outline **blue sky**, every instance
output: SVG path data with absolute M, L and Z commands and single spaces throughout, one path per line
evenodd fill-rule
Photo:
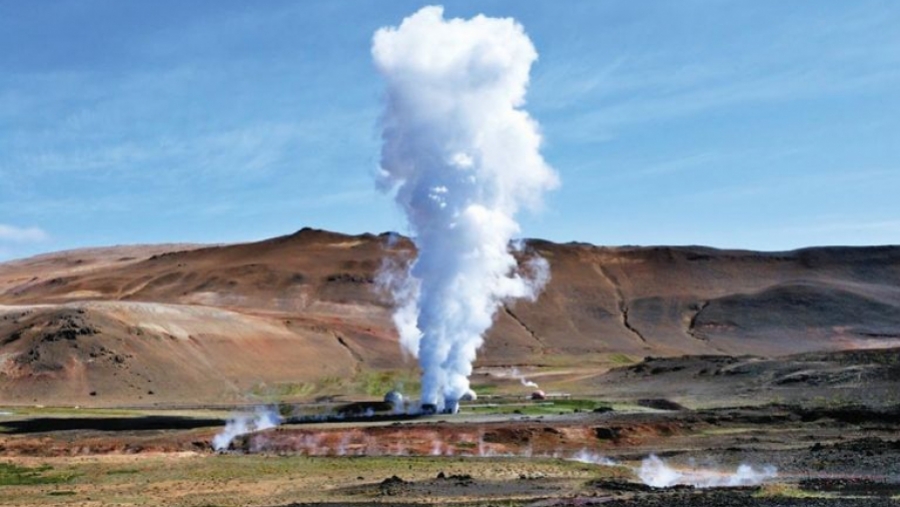
M 45 2 L 0 1 L 0 260 L 60 249 L 134 243 L 247 241 L 285 234 L 307 226 L 352 233 L 406 229 L 391 199 L 375 190 L 372 176 L 379 161 L 378 119 L 382 86 L 370 58 L 371 36 L 378 27 L 396 24 L 428 2 L 396 1 L 151 1 L 89 0 Z M 526 108 L 542 125 L 545 158 L 559 173 L 563 185 L 547 197 L 543 211 L 520 216 L 524 236 L 607 245 L 705 244 L 718 247 L 780 250 L 815 245 L 900 244 L 900 93 L 900 3 L 892 1 L 561 1 L 444 2 L 447 17 L 512 16 L 522 23 L 541 56 L 533 71 Z

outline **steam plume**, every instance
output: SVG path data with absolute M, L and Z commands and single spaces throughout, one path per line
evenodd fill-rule
M 589 451 L 586 449 L 582 449 L 572 456 L 570 460 L 588 464 L 593 464 L 605 466 L 617 466 L 618 464 L 616 461 L 600 454 Z
M 476 353 L 500 303 L 515 298 L 534 298 L 548 277 L 547 262 L 535 256 L 520 274 L 509 241 L 520 231 L 514 216 L 521 207 L 538 208 L 542 193 L 558 184 L 556 175 L 539 154 L 541 138 L 535 121 L 522 109 L 531 66 L 538 56 L 522 27 L 514 19 L 477 16 L 469 20 L 443 18 L 443 7 L 429 6 L 406 18 L 399 27 L 380 28 L 374 35 L 372 53 L 376 67 L 386 82 L 386 108 L 382 118 L 383 138 L 379 187 L 393 193 L 408 220 L 419 253 L 394 293 L 399 307 L 394 317 L 404 348 L 418 358 L 422 373 L 422 404 L 453 412 L 460 398 L 470 391 L 468 379 Z
M 734 473 L 727 473 L 715 470 L 705 469 L 691 469 L 677 470 L 669 466 L 655 455 L 651 455 L 644 459 L 641 466 L 637 471 L 639 478 L 646 484 L 652 487 L 659 488 L 670 487 L 676 485 L 689 485 L 699 488 L 749 486 L 757 485 L 767 480 L 777 476 L 777 469 L 773 466 L 768 465 L 758 469 L 746 464 L 741 464 Z
M 517 368 L 513 368 L 511 373 L 514 378 L 518 379 L 523 386 L 537 389 L 539 387 L 537 383 L 527 379 Z
M 281 417 L 275 409 L 270 407 L 256 407 L 254 414 L 237 414 L 233 416 L 228 420 L 224 429 L 213 438 L 212 443 L 214 450 L 219 451 L 227 450 L 234 439 L 245 434 L 256 431 L 260 431 L 278 426 L 282 421 Z

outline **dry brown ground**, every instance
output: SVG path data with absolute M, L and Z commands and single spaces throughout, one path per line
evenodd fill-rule
M 139 406 L 156 407 L 183 404 L 225 404 L 344 395 L 377 397 L 396 384 L 415 383 L 415 364 L 402 356 L 390 323 L 390 299 L 376 287 L 377 272 L 385 258 L 403 260 L 413 255 L 407 240 L 390 243 L 387 235 L 349 236 L 304 228 L 296 234 L 255 243 L 220 246 L 172 245 L 79 250 L 0 264 L 0 403 L 23 405 Z M 552 280 L 537 303 L 522 302 L 502 308 L 481 352 L 475 382 L 490 391 L 516 392 L 515 379 L 489 374 L 516 366 L 538 376 L 554 390 L 590 393 L 599 375 L 613 366 L 634 362 L 645 356 L 676 356 L 684 354 L 776 355 L 814 350 L 851 349 L 897 345 L 900 334 L 900 247 L 827 248 L 775 253 L 714 250 L 700 247 L 604 248 L 581 244 L 561 245 L 535 240 L 528 247 L 551 262 Z
M 553 399 L 544 401 L 493 398 L 485 403 L 465 405 L 461 414 L 377 421 L 294 423 L 240 437 L 226 454 L 213 453 L 209 442 L 223 428 L 226 412 L 204 409 L 169 411 L 124 410 L 14 409 L 0 417 L 0 505 L 243 505 L 266 506 L 329 505 L 584 505 L 813 506 L 892 505 L 900 495 L 900 406 L 883 393 L 897 390 L 899 351 L 889 350 L 802 355 L 781 361 L 714 357 L 654 359 L 601 376 L 600 383 L 610 387 L 610 399 L 590 400 Z M 649 454 L 656 454 L 677 470 L 697 468 L 721 474 L 733 473 L 740 464 L 777 467 L 778 475 L 759 487 L 715 489 L 647 488 L 635 473 Z M 38 471 L 47 483 L 30 485 L 6 473 L 10 464 Z M 665 396 L 679 394 L 687 384 L 698 389 L 680 408 Z M 579 455 L 613 459 L 616 464 L 583 463 L 572 460 Z M 831 392 L 842 394 L 828 398 L 819 395 Z M 642 399 L 648 392 L 657 398 Z
M 83 444 L 97 436 L 82 432 L 51 432 L 13 437 L 68 444 L 69 455 L 23 456 L 5 452 L 2 463 L 28 467 L 51 467 L 42 474 L 64 479 L 51 484 L 0 486 L 0 502 L 4 505 L 228 505 L 286 506 L 291 505 L 583 505 L 613 501 L 617 505 L 891 505 L 900 491 L 900 443 L 896 439 L 896 413 L 871 409 L 843 410 L 789 406 L 666 412 L 633 412 L 534 417 L 460 416 L 447 421 L 423 420 L 412 424 L 288 426 L 248 436 L 239 443 L 237 451 L 217 455 L 207 449 L 177 450 L 191 440 L 211 434 L 206 430 L 164 430 L 155 435 L 168 449 L 135 446 L 112 451 L 94 451 Z M 777 466 L 779 475 L 758 488 L 697 490 L 680 488 L 650 489 L 637 480 L 636 469 L 649 453 L 660 455 L 675 469 L 702 468 L 730 474 L 741 464 Z M 580 449 L 616 460 L 616 466 L 581 463 L 569 459 Z M 368 434 L 367 456 L 339 456 L 340 452 L 354 453 L 354 435 Z M 148 441 L 143 430 L 106 435 L 132 443 Z M 444 442 L 443 455 L 434 457 L 427 440 Z

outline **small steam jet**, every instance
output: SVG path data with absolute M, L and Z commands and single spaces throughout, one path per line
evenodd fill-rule
M 477 399 L 477 395 L 473 390 L 469 389 L 458 399 L 445 398 L 444 403 L 444 409 L 439 413 L 446 414 L 456 414 L 459 410 L 459 402 L 464 401 L 473 401 Z M 437 404 L 426 403 L 421 405 L 420 410 L 423 415 L 431 415 L 439 412 Z

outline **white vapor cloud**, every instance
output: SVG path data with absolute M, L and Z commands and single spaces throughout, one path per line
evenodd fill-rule
M 656 488 L 665 488 L 677 485 L 689 485 L 698 488 L 753 486 L 761 484 L 767 480 L 777 477 L 778 473 L 774 466 L 767 465 L 758 469 L 746 464 L 742 464 L 732 473 L 720 470 L 695 468 L 677 469 L 671 467 L 655 455 L 651 455 L 644 460 L 636 472 L 639 477 L 646 485 Z
M 228 420 L 225 428 L 212 439 L 212 448 L 217 451 L 223 451 L 227 450 L 234 439 L 245 434 L 257 431 L 261 431 L 279 426 L 282 422 L 282 418 L 274 407 L 257 407 L 253 414 L 237 414 L 233 416 Z
M 541 138 L 536 122 L 523 110 L 530 69 L 538 54 L 522 27 L 514 20 L 476 16 L 469 20 L 443 18 L 443 7 L 429 6 L 406 18 L 399 27 L 385 27 L 375 33 L 372 49 L 375 64 L 386 83 L 386 108 L 382 117 L 383 139 L 379 188 L 391 192 L 407 216 L 419 256 L 408 266 L 405 289 L 394 291 L 399 307 L 395 317 L 404 347 L 417 358 L 422 369 L 422 402 L 450 412 L 470 390 L 468 379 L 485 331 L 492 325 L 494 314 L 503 301 L 521 297 L 534 298 L 547 278 L 547 261 L 535 257 L 521 274 L 508 245 L 520 228 L 514 217 L 520 207 L 539 208 L 542 192 L 557 186 L 557 176 L 539 154 Z
M 23 228 L 4 224 L 0 224 L 0 241 L 16 243 L 32 243 L 44 241 L 49 239 L 49 235 L 43 230 L 37 227 L 27 227 Z

